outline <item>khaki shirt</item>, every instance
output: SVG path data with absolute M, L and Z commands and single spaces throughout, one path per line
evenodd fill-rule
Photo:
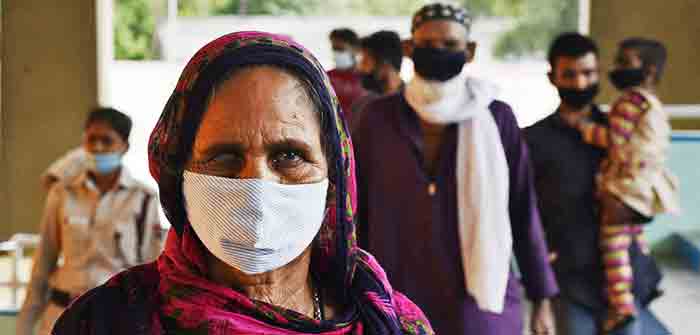
M 51 308 L 47 309 L 50 289 L 54 288 L 77 296 L 105 282 L 112 276 L 129 267 L 154 260 L 162 249 L 162 240 L 158 211 L 158 200 L 155 192 L 131 177 L 126 168 L 122 169 L 116 188 L 101 195 L 94 183 L 83 173 L 69 184 L 58 182 L 49 192 L 40 229 L 41 241 L 35 255 L 33 268 L 26 298 L 17 321 L 17 334 L 31 334 L 31 330 L 41 314 L 45 312 L 41 328 L 42 334 L 49 331 L 58 315 L 48 315 Z M 143 238 L 139 246 L 139 232 Z M 59 265 L 59 256 L 63 257 Z
M 71 183 L 87 169 L 86 159 L 87 161 L 87 154 L 82 146 L 69 151 L 50 165 L 41 177 L 41 182 L 48 190 L 54 181 L 62 181 L 67 184 Z

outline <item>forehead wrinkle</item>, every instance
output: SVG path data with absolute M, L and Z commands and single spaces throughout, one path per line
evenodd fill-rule
M 310 122 L 314 122 L 314 120 L 309 118 L 305 115 L 299 115 L 301 111 L 287 110 L 283 109 L 276 112 L 276 122 L 272 122 L 266 125 L 264 133 L 263 143 L 269 144 L 291 139 L 302 141 L 310 145 L 313 143 L 313 132 L 317 131 Z M 291 115 L 285 115 L 290 113 L 294 113 Z
M 270 69 L 258 67 L 239 72 L 219 87 L 218 95 L 213 93 L 209 108 L 216 107 L 216 111 L 208 110 L 203 120 L 209 133 L 208 140 L 202 141 L 207 143 L 195 143 L 198 149 L 215 143 L 232 142 L 249 148 L 292 139 L 312 145 L 319 127 L 314 127 L 308 122 L 315 122 L 312 101 L 303 82 L 288 72 L 275 68 L 271 68 L 276 74 L 266 75 Z M 223 91 L 232 90 L 239 92 L 233 96 Z M 232 99 L 240 99 L 234 104 L 228 101 Z M 243 113 L 235 117 L 229 117 L 234 113 Z

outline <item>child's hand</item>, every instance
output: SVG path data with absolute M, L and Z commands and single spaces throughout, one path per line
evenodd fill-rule
M 561 117 L 565 124 L 570 127 L 575 128 L 577 128 L 580 123 L 585 119 L 585 115 L 583 113 L 571 112 L 563 112 L 562 114 L 561 112 Z

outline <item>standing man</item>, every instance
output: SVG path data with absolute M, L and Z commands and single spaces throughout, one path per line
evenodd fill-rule
M 333 57 L 335 65 L 334 69 L 328 72 L 331 83 L 338 97 L 343 111 L 347 113 L 355 100 L 365 95 L 365 91 L 362 87 L 361 76 L 356 69 L 356 58 L 359 42 L 358 36 L 353 30 L 346 28 L 334 29 L 330 34 L 330 40 L 333 52 Z
M 413 17 L 412 38 L 406 51 L 414 61 L 416 75 L 402 92 L 380 98 L 370 103 L 354 134 L 358 172 L 360 243 L 382 263 L 395 286 L 416 302 L 426 313 L 437 334 L 497 335 L 522 334 L 521 278 L 528 296 L 534 303 L 531 330 L 538 334 L 550 334 L 554 331 L 547 300 L 558 292 L 547 258 L 547 252 L 537 209 L 529 157 L 514 116 L 508 104 L 495 99 L 496 91 L 492 86 L 477 79 L 460 75 L 465 64 L 472 61 L 476 45 L 469 37 L 472 19 L 465 10 L 450 5 L 432 4 L 421 8 Z M 517 259 L 522 278 L 517 277 L 511 267 L 513 258 Z
M 536 187 L 542 221 L 552 253 L 553 265 L 562 292 L 554 304 L 558 335 L 595 335 L 601 333 L 600 326 L 606 315 L 606 302 L 604 288 L 604 275 L 599 244 L 599 208 L 595 194 L 595 177 L 606 151 L 585 143 L 579 131 L 566 123 L 567 119 L 584 117 L 600 124 L 607 124 L 607 118 L 593 102 L 598 92 L 599 79 L 598 50 L 592 39 L 576 33 L 568 33 L 560 36 L 551 44 L 548 57 L 551 66 L 550 81 L 558 90 L 562 102 L 555 113 L 526 129 L 525 133 L 534 166 Z M 660 276 L 654 261 L 642 252 L 641 246 L 635 243 L 629 249 L 635 279 L 634 294 L 638 305 L 645 306 L 658 295 L 657 286 Z M 638 320 L 612 335 L 669 334 L 646 307 L 642 307 Z
M 358 123 L 363 109 L 373 100 L 383 95 L 392 94 L 402 89 L 404 85 L 404 83 L 400 76 L 400 72 L 403 58 L 402 42 L 398 34 L 392 31 L 379 31 L 361 39 L 360 44 L 360 61 L 357 68 L 362 77 L 362 84 L 367 93 L 365 96 L 359 99 L 353 104 L 351 113 L 352 117 L 350 121 L 351 126 Z
M 50 333 L 54 323 L 74 299 L 93 288 L 103 284 L 112 276 L 129 267 L 153 261 L 160 253 L 162 246 L 162 239 L 159 220 L 157 193 L 132 177 L 127 167 L 122 164 L 122 158 L 128 149 L 132 122 L 128 116 L 112 108 L 98 108 L 90 113 L 84 127 L 83 141 L 84 159 L 77 176 L 68 179 L 63 176 L 58 182 L 54 182 L 49 192 L 40 228 L 41 238 L 34 260 L 26 297 L 17 319 L 16 335 L 29 335 L 34 333 L 35 325 L 39 325 L 37 334 L 45 335 Z

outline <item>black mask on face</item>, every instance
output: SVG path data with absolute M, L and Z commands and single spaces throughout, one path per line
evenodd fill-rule
M 609 73 L 609 77 L 613 85 L 619 90 L 624 90 L 631 87 L 640 86 L 644 82 L 645 78 L 645 71 L 641 68 L 634 69 L 620 69 L 614 70 Z
M 386 80 L 381 79 L 377 78 L 376 74 L 376 70 L 369 73 L 363 73 L 361 79 L 361 83 L 364 88 L 369 91 L 379 94 L 383 94 L 386 86 Z
M 595 83 L 582 90 L 570 88 L 562 88 L 558 87 L 558 92 L 561 99 L 565 104 L 575 108 L 579 109 L 591 103 L 596 96 L 599 92 L 599 84 Z
M 451 51 L 444 49 L 440 49 L 429 47 L 416 47 L 413 51 L 412 60 L 413 58 L 415 72 L 424 79 L 438 81 L 446 81 L 456 76 L 461 72 L 463 67 L 467 60 L 466 55 L 464 51 Z

